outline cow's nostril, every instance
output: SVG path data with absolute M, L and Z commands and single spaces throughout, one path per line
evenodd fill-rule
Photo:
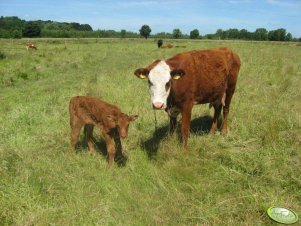
M 161 109 L 163 107 L 163 103 L 159 102 L 155 102 L 154 104 L 153 102 L 153 108 L 156 109 Z

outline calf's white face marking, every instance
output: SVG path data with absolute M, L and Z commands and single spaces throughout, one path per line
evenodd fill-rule
M 149 92 L 151 97 L 151 101 L 153 106 L 161 106 L 160 110 L 166 108 L 167 102 L 167 98 L 170 92 L 171 75 L 170 74 L 171 70 L 169 66 L 170 65 L 167 65 L 165 61 L 160 61 L 149 73 L 148 79 L 149 85 Z

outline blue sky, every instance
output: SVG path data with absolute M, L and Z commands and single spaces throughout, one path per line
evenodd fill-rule
M 110 0 L 36 0 L 0 0 L 0 16 L 17 16 L 22 19 L 29 20 L 50 20 L 62 22 L 74 22 L 90 24 L 94 30 L 99 29 L 109 29 L 118 30 L 124 29 L 131 31 L 138 32 L 143 24 L 148 24 L 152 30 L 152 34 L 160 32 L 172 32 L 173 29 L 178 28 L 184 33 L 189 34 L 191 30 L 198 29 L 202 35 L 210 33 L 215 33 L 218 28 L 227 29 L 231 28 L 246 29 L 253 32 L 257 28 L 265 28 L 268 30 L 283 28 L 292 33 L 293 37 L 301 37 L 301 0 L 164 0 Z

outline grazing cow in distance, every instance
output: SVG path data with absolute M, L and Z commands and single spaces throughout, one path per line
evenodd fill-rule
M 163 40 L 161 39 L 159 39 L 157 43 L 159 49 L 163 44 Z
M 108 154 L 109 166 L 112 166 L 114 162 L 115 152 L 115 144 L 114 139 L 126 138 L 128 134 L 129 123 L 136 120 L 138 116 L 136 115 L 132 115 L 130 116 L 126 114 L 121 112 L 119 108 L 113 105 L 107 103 L 95 97 L 83 96 L 76 96 L 71 99 L 69 105 L 70 120 L 71 132 L 71 146 L 70 153 L 73 158 L 76 142 L 77 143 L 81 128 L 84 126 L 85 137 L 87 140 L 89 150 L 91 153 L 95 153 L 93 141 L 93 130 L 94 126 L 99 127 L 105 140 Z
M 203 104 L 208 103 L 214 107 L 214 115 L 211 126 L 210 133 L 214 133 L 217 128 L 217 120 L 220 115 L 222 108 L 224 117 L 221 132 L 227 133 L 227 121 L 231 100 L 234 93 L 240 67 L 240 60 L 237 54 L 227 48 L 216 48 L 218 49 L 200 50 L 192 51 L 180 53 L 166 60 L 157 60 L 145 68 L 139 68 L 133 73 L 139 78 L 148 78 L 149 91 L 151 98 L 152 107 L 156 110 L 163 109 L 169 114 L 170 120 L 170 132 L 174 132 L 177 122 L 177 117 L 181 112 L 182 120 L 181 131 L 184 149 L 187 149 L 187 140 L 189 135 L 191 115 L 193 105 L 198 104 Z
M 32 43 L 28 41 L 26 44 L 26 46 L 27 50 L 32 49 L 38 50 L 37 49 L 37 47 Z

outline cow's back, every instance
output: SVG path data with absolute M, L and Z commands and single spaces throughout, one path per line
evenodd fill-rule
M 185 72 L 183 78 L 173 82 L 172 89 L 172 94 L 175 95 L 175 99 L 178 100 L 185 98 L 190 99 L 197 103 L 208 103 L 213 102 L 223 97 L 228 85 L 235 85 L 240 64 L 239 57 L 227 48 L 218 48 L 220 49 L 215 49 L 192 51 L 178 54 L 166 61 L 173 68 L 182 68 Z

